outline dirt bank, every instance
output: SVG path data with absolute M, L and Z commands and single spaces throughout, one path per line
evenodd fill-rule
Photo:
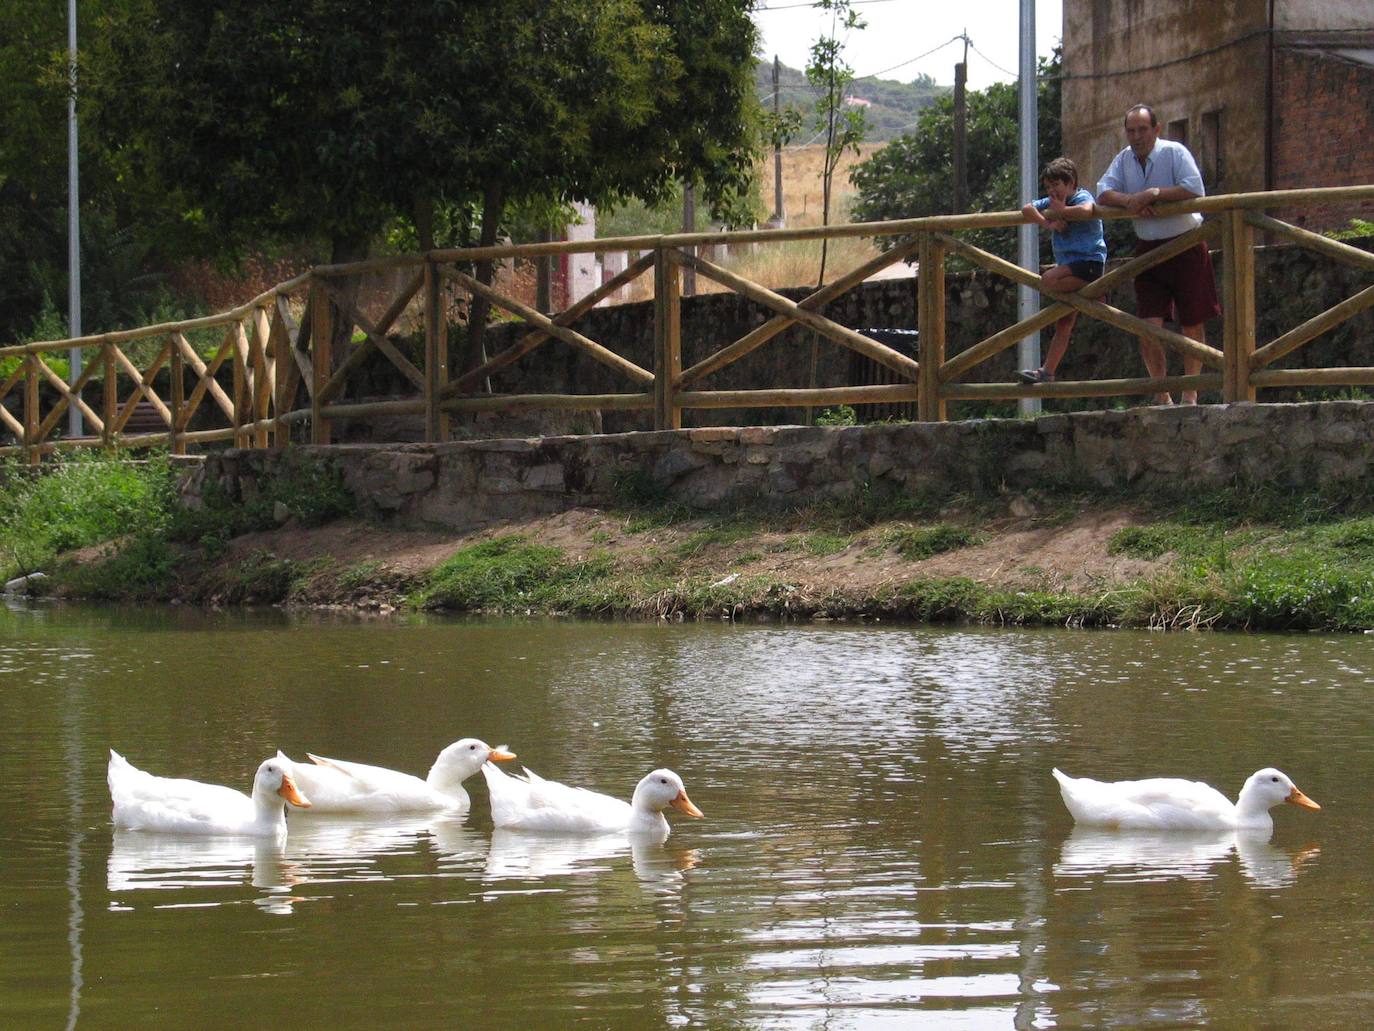
M 570 561 L 609 560 L 622 580 L 661 590 L 662 578 L 719 585 L 750 581 L 783 586 L 792 596 L 792 610 L 850 615 L 879 614 L 890 597 L 912 582 L 961 578 L 999 591 L 1032 590 L 1074 594 L 1106 590 L 1153 574 L 1165 559 L 1148 560 L 1110 553 L 1109 543 L 1115 533 L 1140 521 L 1127 507 L 1075 512 L 1038 509 L 1034 502 L 1018 497 L 999 515 L 972 524 L 953 512 L 942 527 L 963 526 L 950 549 L 924 556 L 911 542 L 928 527 L 902 520 L 884 520 L 853 533 L 818 532 L 813 526 L 723 525 L 718 518 L 681 518 L 655 525 L 641 515 L 578 509 L 546 517 L 493 525 L 471 532 L 395 530 L 354 521 L 313 528 L 288 527 L 236 537 L 220 559 L 202 572 L 201 601 L 234 601 L 238 598 L 214 598 L 214 585 L 238 582 L 234 571 L 255 563 L 284 562 L 317 572 L 301 578 L 291 600 L 305 604 L 397 605 L 440 564 L 472 545 L 516 536 L 530 543 L 559 550 Z

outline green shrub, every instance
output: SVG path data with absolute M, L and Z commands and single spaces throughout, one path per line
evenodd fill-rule
M 822 409 L 815 417 L 815 426 L 855 426 L 858 421 L 854 407 L 843 404 L 835 407 Z
M 614 570 L 610 557 L 599 555 L 580 561 L 568 561 L 562 549 L 530 544 L 521 536 L 504 536 L 463 549 L 435 568 L 413 600 L 419 607 L 464 610 L 514 610 L 526 608 L 583 611 L 596 606 L 583 600 L 586 593 L 604 582 Z
M 340 471 L 329 462 L 297 458 L 280 466 L 277 474 L 259 479 L 255 495 L 246 500 L 231 498 L 217 484 L 207 483 L 202 495 L 202 507 L 196 510 L 181 508 L 176 510 L 168 531 L 173 539 L 202 545 L 210 558 L 219 555 L 229 539 L 245 533 L 270 529 L 278 525 L 278 504 L 302 526 L 315 526 L 356 513 L 356 501 L 345 487 Z
M 841 552 L 848 548 L 852 542 L 852 537 L 823 533 L 816 533 L 807 537 L 804 542 L 804 547 L 808 554 L 818 557 L 824 557 Z
M 1109 555 L 1123 555 L 1144 559 L 1156 559 L 1169 552 L 1182 552 L 1186 550 L 1180 543 L 1180 537 L 1192 531 L 1173 524 L 1152 524 L 1150 525 L 1126 527 L 1114 533 L 1108 542 L 1107 549 Z
M 174 584 L 177 574 L 177 556 L 164 537 L 155 533 L 139 533 L 121 544 L 112 556 L 102 561 L 83 564 L 64 570 L 63 578 L 74 592 L 84 598 L 106 601 L 150 601 L 163 600 Z
M 928 558 L 940 553 L 967 547 L 982 541 L 986 536 L 966 528 L 942 523 L 929 527 L 897 528 L 884 535 L 884 542 L 890 547 L 895 547 L 901 557 L 913 561 Z
M 53 456 L 34 472 L 14 462 L 0 464 L 0 573 L 7 577 L 39 569 L 61 552 L 100 543 L 133 533 L 158 533 L 167 525 L 176 499 L 166 458 L 158 454 L 144 461 L 131 461 L 92 452 Z

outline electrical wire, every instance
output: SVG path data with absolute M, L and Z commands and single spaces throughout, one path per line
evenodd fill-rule
M 813 1 L 807 2 L 754 7 L 755 12 L 787 10 L 805 8 L 818 8 L 819 4 Z M 895 2 L 895 0 L 850 0 L 850 6 L 857 6 L 869 4 Z
M 925 58 L 964 38 L 962 35 L 957 35 L 926 52 L 915 56 L 888 68 L 862 76 L 855 76 L 856 80 L 862 78 L 875 78 Z
M 1019 79 L 1019 73 L 1011 71 L 1001 66 L 976 47 L 970 38 L 969 43 L 969 48 L 983 58 L 986 62 L 999 71 L 1015 79 Z

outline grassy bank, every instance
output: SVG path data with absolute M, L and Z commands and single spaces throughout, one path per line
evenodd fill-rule
M 557 613 L 638 618 L 876 618 L 921 621 L 1181 628 L 1364 630 L 1374 628 L 1374 502 L 1367 484 L 1321 493 L 1234 489 L 1175 496 L 1116 497 L 1064 488 L 1018 497 L 926 498 L 869 494 L 786 512 L 693 513 L 654 501 L 628 483 L 622 508 L 586 515 L 574 533 L 540 524 L 447 537 L 433 560 L 398 564 L 386 548 L 397 532 L 370 526 L 357 533 L 373 546 L 365 559 L 310 542 L 353 516 L 350 498 L 327 468 L 301 465 L 245 502 L 209 495 L 194 512 L 178 505 L 166 459 L 132 463 L 96 458 L 62 461 L 38 478 L 15 466 L 0 468 L 0 572 L 7 578 L 42 569 L 56 594 L 106 600 L 198 603 L 394 606 L 443 611 Z M 1122 513 L 1092 546 L 1110 561 L 1071 577 L 1015 560 L 1027 540 L 1052 541 L 1106 511 Z

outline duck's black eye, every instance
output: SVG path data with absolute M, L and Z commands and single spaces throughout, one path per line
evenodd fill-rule
M 1277 777 L 1271 777 L 1271 781 L 1275 783 L 1279 783 L 1279 778 Z
M 664 778 L 660 778 L 660 783 L 664 784 L 668 784 L 668 781 Z

